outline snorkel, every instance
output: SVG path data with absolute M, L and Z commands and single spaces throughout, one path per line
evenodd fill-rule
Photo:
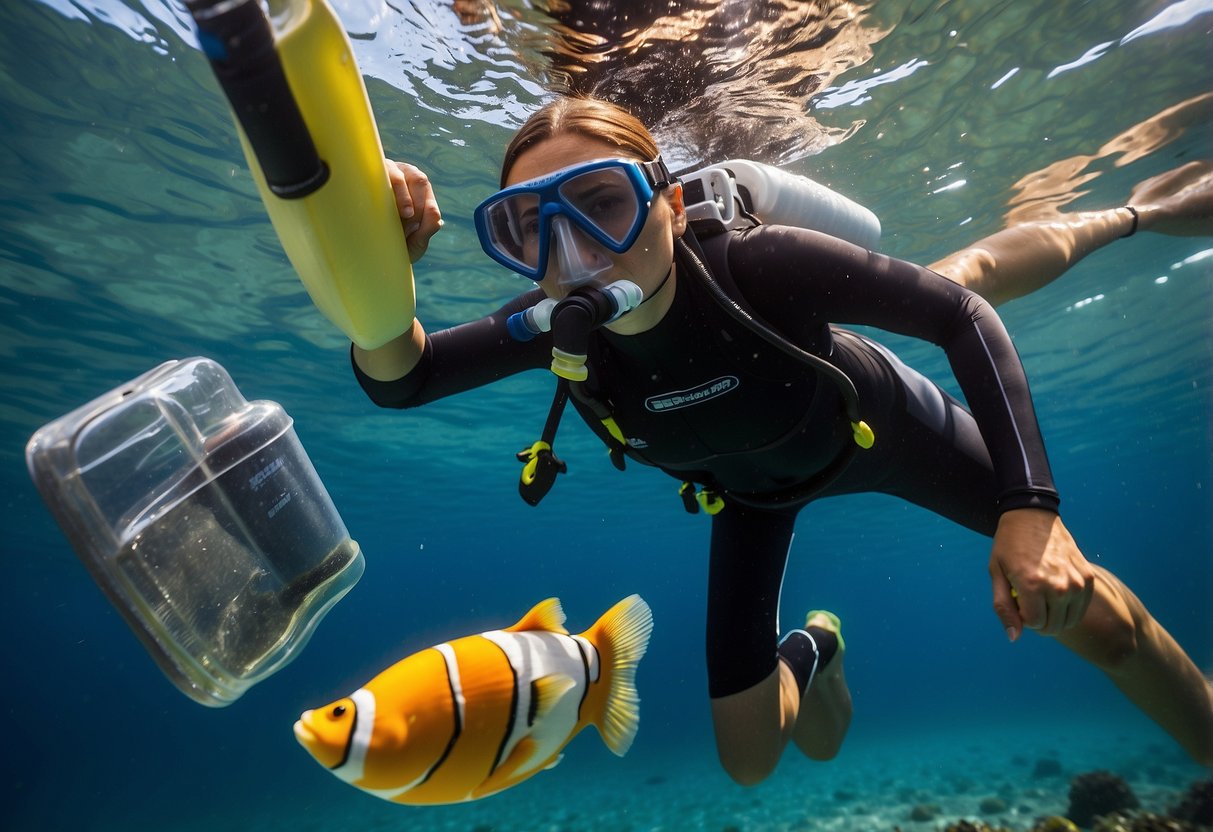
M 588 378 L 587 361 L 590 335 L 594 330 L 623 316 L 644 303 L 643 293 L 639 286 L 629 280 L 619 280 L 601 288 L 591 284 L 580 287 L 561 300 L 547 299 L 507 318 L 507 329 L 516 340 L 529 341 L 542 332 L 551 332 L 553 345 L 551 370 L 558 378 L 557 387 L 541 438 L 516 456 L 524 465 L 519 484 L 520 495 L 529 505 L 536 506 L 552 487 L 558 474 L 567 472 L 567 465 L 554 454 L 551 447 L 573 384 L 578 386 Z M 608 431 L 623 446 L 623 434 L 608 414 L 599 414 Z
M 585 365 L 590 333 L 599 327 L 617 320 L 640 305 L 644 300 L 641 288 L 630 280 L 619 280 L 601 288 L 591 285 L 580 286 L 562 300 L 544 299 L 534 306 L 510 316 L 506 323 L 510 335 L 517 341 L 529 341 L 539 334 L 550 331 L 553 335 L 553 359 L 551 370 L 558 376 L 573 381 L 584 381 L 588 375 Z

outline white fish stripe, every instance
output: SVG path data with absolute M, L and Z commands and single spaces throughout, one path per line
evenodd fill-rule
M 512 749 L 525 733 L 527 725 L 524 721 L 519 731 L 519 713 L 522 708 L 529 710 L 532 692 L 528 684 L 524 697 L 519 682 L 519 671 L 513 653 L 506 648 L 505 644 L 487 636 L 491 634 L 485 633 L 485 638 L 500 648 L 506 659 L 512 678 L 512 697 L 508 720 L 494 760 L 490 769 L 490 774 L 494 773 L 505 758 L 508 751 Z
M 531 664 L 529 651 L 522 648 L 523 640 L 527 634 L 501 631 L 489 631 L 480 635 L 503 651 L 513 678 L 513 697 L 505 731 L 490 771 L 495 771 L 522 738 L 528 734 L 531 726 L 528 718 L 532 705 L 534 690 L 531 683 L 540 675 Z M 558 636 L 558 634 L 545 632 L 545 635 Z
M 465 721 L 466 707 L 466 698 L 463 692 L 456 653 L 449 643 L 443 643 L 434 647 L 443 658 L 447 674 L 449 688 L 453 704 L 454 726 L 446 747 L 436 762 L 420 777 L 397 794 L 402 794 L 416 786 L 427 782 L 447 760 L 461 735 Z
M 581 697 L 578 703 L 577 714 L 579 720 L 582 716 L 582 709 L 589 692 L 591 682 L 590 677 L 590 658 L 587 654 L 587 650 L 593 652 L 593 647 L 585 640 L 578 637 L 569 636 L 576 646 L 581 660 L 584 684 Z
M 395 787 L 388 789 L 370 789 L 363 787 L 365 791 L 388 800 L 394 800 L 429 780 L 447 758 L 461 734 L 465 720 L 466 699 L 462 690 L 458 665 L 453 648 L 447 642 L 433 647 L 443 658 L 447 673 L 448 683 L 453 702 L 453 709 L 455 724 L 446 748 L 437 761 L 426 771 L 403 787 Z
M 359 689 L 349 696 L 355 706 L 354 725 L 351 733 L 346 760 L 333 770 L 335 775 L 348 782 L 353 783 L 363 778 L 366 759 L 374 729 L 376 710 L 376 703 L 374 695 L 366 689 Z
M 598 682 L 601 672 L 598 650 L 592 643 L 580 635 L 568 636 L 575 641 L 579 646 L 584 647 L 583 656 L 588 656 L 589 660 L 587 671 L 587 680 L 590 682 Z
M 556 742 L 567 738 L 579 720 L 581 707 L 589 686 L 599 675 L 600 663 L 598 651 L 589 641 L 581 637 L 547 631 L 506 632 L 491 631 L 480 635 L 499 646 L 508 658 L 515 677 L 516 699 L 513 704 L 511 731 L 493 768 L 507 757 L 524 737 L 530 736 L 540 742 L 538 754 L 542 756 L 556 750 Z M 561 709 L 562 715 L 549 718 L 541 725 L 528 718 L 538 703 L 531 703 L 537 693 L 533 683 L 554 673 L 565 675 L 581 688 L 577 701 L 568 703 Z
M 449 643 L 441 643 L 434 648 L 442 655 L 445 663 L 455 709 L 457 730 L 461 730 L 465 721 L 466 707 L 466 700 L 462 688 L 458 664 L 455 652 Z

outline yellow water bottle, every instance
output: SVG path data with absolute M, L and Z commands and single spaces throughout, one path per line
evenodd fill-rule
M 231 105 L 243 149 L 267 211 L 287 255 L 318 309 L 360 347 L 374 350 L 410 327 L 415 309 L 413 278 L 403 232 L 383 162 L 383 150 L 366 90 L 347 35 L 326 0 L 270 0 L 268 18 L 256 0 L 186 0 L 186 4 L 198 27 L 200 42 Z

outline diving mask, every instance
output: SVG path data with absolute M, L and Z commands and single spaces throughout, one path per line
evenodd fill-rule
M 475 211 L 475 223 L 483 250 L 501 265 L 534 280 L 541 280 L 547 271 L 550 251 L 554 242 L 558 259 L 558 284 L 581 285 L 591 281 L 612 266 L 607 252 L 624 253 L 633 245 L 645 225 L 655 192 L 671 184 L 673 180 L 660 156 L 651 162 L 622 159 L 604 159 L 577 164 L 502 190 L 480 204 Z

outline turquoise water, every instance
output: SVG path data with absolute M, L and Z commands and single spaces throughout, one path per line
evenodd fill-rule
M 9 592 L 0 610 L 5 670 L 5 829 L 847 829 L 934 828 L 907 821 L 911 804 L 938 803 L 939 822 L 976 814 L 982 797 L 1005 795 L 1010 809 L 996 820 L 1016 828 L 1065 807 L 1066 779 L 1033 781 L 1034 760 L 1056 755 L 1068 775 L 1097 767 L 1121 772 L 1150 808 L 1163 808 L 1200 773 L 1099 675 L 1042 638 L 1008 646 L 990 609 L 985 540 L 887 497 L 848 498 L 818 505 L 802 517 L 784 590 L 784 612 L 828 605 L 844 617 L 857 722 L 840 759 L 824 767 L 789 754 L 768 784 L 744 791 L 719 772 L 711 746 L 702 655 L 706 520 L 682 514 L 670 481 L 648 470 L 616 474 L 588 431 L 566 420 L 560 446 L 572 469 L 538 511 L 517 500 L 515 451 L 533 441 L 546 413 L 551 380 L 537 373 L 406 414 L 373 409 L 350 376 L 345 339 L 314 310 L 282 254 L 248 176 L 222 100 L 178 8 L 155 0 L 13 0 L 0 6 L 0 252 L 0 461 Z M 569 83 L 621 99 L 647 116 L 676 164 L 743 154 L 810 174 L 870 206 L 882 219 L 887 253 L 927 263 L 1019 217 L 1122 203 L 1135 182 L 1189 159 L 1213 157 L 1209 1 L 770 3 L 605 4 L 615 15 L 576 6 L 557 21 L 542 3 L 358 2 L 338 3 L 365 73 L 388 155 L 418 162 L 433 176 L 448 224 L 417 271 L 421 315 L 431 330 L 482 315 L 524 286 L 479 254 L 469 212 L 494 186 L 500 148 L 549 88 Z M 198 354 L 222 362 L 247 396 L 281 402 L 367 559 L 367 577 L 330 615 L 299 659 L 226 710 L 204 710 L 172 689 L 89 578 L 40 501 L 24 469 L 23 443 L 41 425 L 165 360 Z M 1059 282 L 1001 310 L 1031 377 L 1068 524 L 1087 553 L 1122 576 L 1203 667 L 1213 666 L 1213 436 L 1213 242 L 1142 235 L 1093 255 Z M 632 591 L 650 601 L 657 630 L 638 677 L 644 712 L 638 741 L 626 759 L 614 759 L 591 733 L 575 740 L 563 765 L 502 796 L 468 806 L 420 810 L 377 802 L 326 775 L 295 743 L 290 727 L 299 712 L 343 695 L 403 654 L 446 638 L 511 623 L 541 597 L 561 596 L 574 630 Z M 932 347 L 895 341 L 904 358 L 946 383 L 946 365 Z M 593 24 L 601 40 L 575 37 Z

